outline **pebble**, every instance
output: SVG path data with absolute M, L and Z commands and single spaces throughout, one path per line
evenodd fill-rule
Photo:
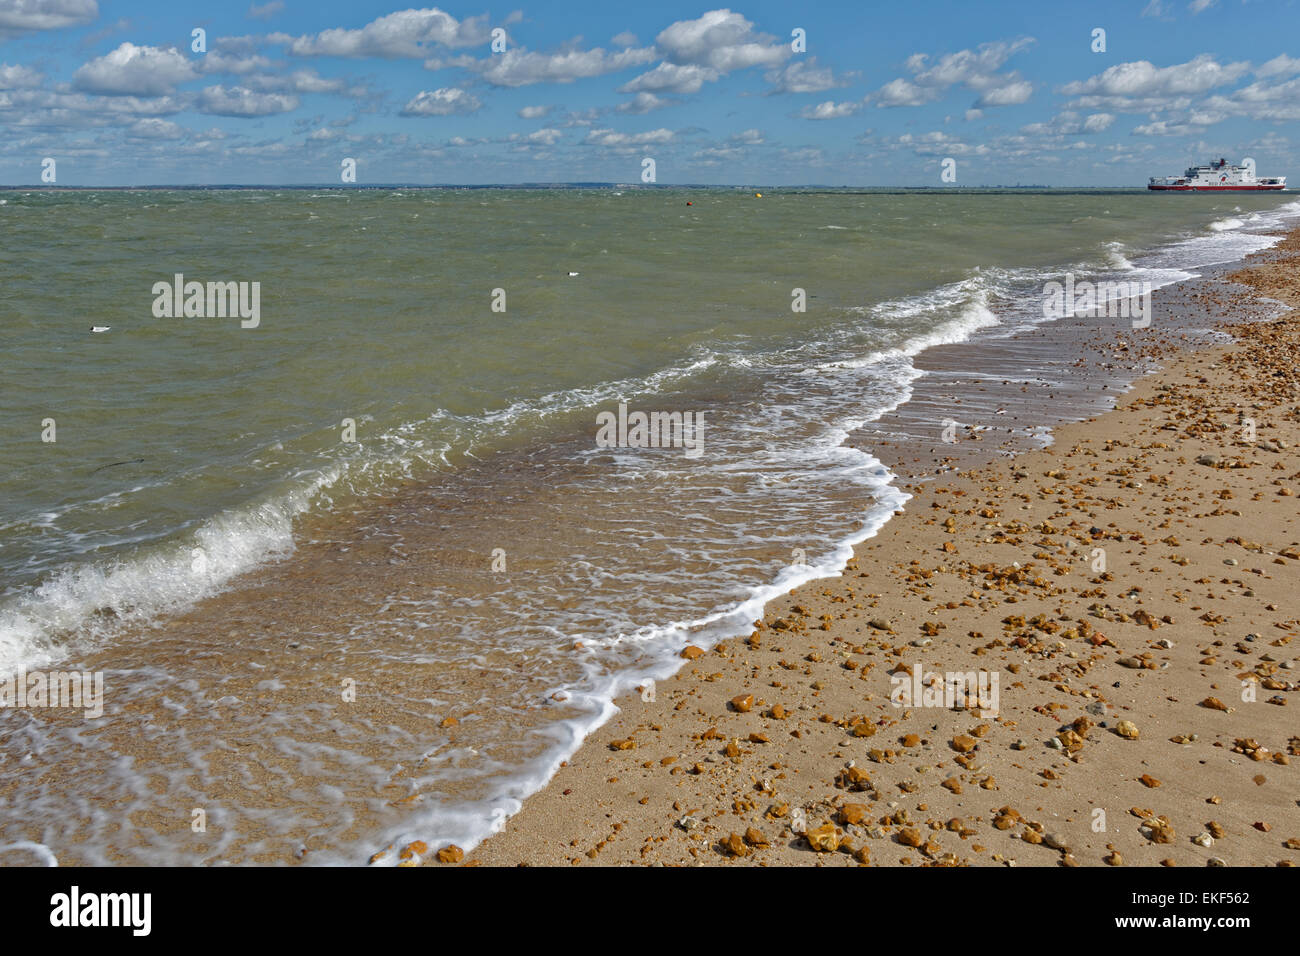
M 445 847 L 439 850 L 436 855 L 437 860 L 441 863 L 458 863 L 462 861 L 464 857 L 464 852 L 462 848 L 453 844 Z
M 1050 848 L 1056 850 L 1064 852 L 1068 852 L 1070 848 L 1062 835 L 1054 833 L 1048 833 L 1043 838 L 1043 843 Z
M 869 810 L 867 806 L 862 804 L 851 803 L 845 804 L 839 809 L 839 818 L 840 822 L 846 825 L 855 825 L 860 824 L 869 819 Z
M 729 836 L 720 841 L 720 846 L 724 853 L 731 857 L 736 858 L 747 856 L 750 851 L 741 836 L 733 832 Z
M 840 844 L 840 835 L 833 824 L 828 822 L 812 830 L 807 831 L 806 838 L 811 847 L 818 852 L 834 852 Z

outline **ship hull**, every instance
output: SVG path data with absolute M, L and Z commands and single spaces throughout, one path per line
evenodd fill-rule
M 1179 191 L 1202 192 L 1237 191 L 1285 191 L 1285 185 L 1224 185 L 1220 186 L 1212 185 L 1193 186 L 1189 185 L 1163 185 L 1149 184 L 1148 189 L 1152 191 Z

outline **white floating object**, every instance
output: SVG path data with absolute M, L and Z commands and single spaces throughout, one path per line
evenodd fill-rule
M 111 327 L 107 326 L 92 326 L 90 330 L 93 333 L 103 333 L 109 331 Z
M 572 271 L 568 272 L 568 277 L 576 277 L 580 275 L 580 273 Z

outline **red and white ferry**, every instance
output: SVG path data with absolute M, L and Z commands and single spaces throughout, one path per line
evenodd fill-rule
M 1257 178 L 1252 162 L 1242 166 L 1228 164 L 1222 157 L 1219 161 L 1205 165 L 1188 168 L 1182 176 L 1162 177 L 1150 177 L 1148 190 L 1169 191 L 1280 191 L 1286 188 L 1286 177 Z

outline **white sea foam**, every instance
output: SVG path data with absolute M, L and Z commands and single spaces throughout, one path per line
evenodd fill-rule
M 173 614 L 220 590 L 232 577 L 293 551 L 293 519 L 311 507 L 317 493 L 339 477 L 337 470 L 301 484 L 285 494 L 219 514 L 198 526 L 191 536 L 136 555 L 67 566 L 34 587 L 9 594 L 0 601 L 0 672 L 42 668 L 67 655 L 71 643 L 81 647 L 107 638 L 124 626 L 144 624 L 162 615 Z
M 1246 224 L 1243 220 L 1236 218 L 1227 218 L 1209 223 L 1208 229 L 1217 232 L 1240 229 Z

